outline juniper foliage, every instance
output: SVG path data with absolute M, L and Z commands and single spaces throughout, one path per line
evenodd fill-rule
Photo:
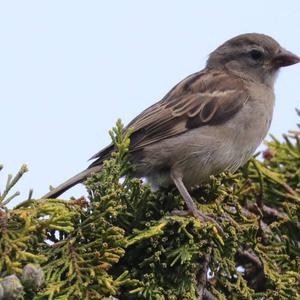
M 130 166 L 126 159 L 129 144 L 130 132 L 123 136 L 123 124 L 118 120 L 116 127 L 110 132 L 116 151 L 109 160 L 104 162 L 103 171 L 90 177 L 86 182 L 89 198 L 64 200 L 60 199 L 32 199 L 32 192 L 25 201 L 10 209 L 6 206 L 17 193 L 10 195 L 13 187 L 27 169 L 24 165 L 14 179 L 10 176 L 0 198 L 0 299 L 55 299 L 59 300 L 92 299 L 148 299 L 152 300 L 181 299 L 300 299 L 300 131 L 292 131 L 284 137 L 283 143 L 273 137 L 263 155 L 263 160 L 251 159 L 248 164 L 233 174 L 229 173 L 210 178 L 209 182 L 193 192 L 193 196 L 202 212 L 213 215 L 221 227 L 221 231 L 212 223 L 203 223 L 193 217 L 173 215 L 172 210 L 185 210 L 184 202 L 176 189 L 153 191 L 139 179 L 130 177 Z

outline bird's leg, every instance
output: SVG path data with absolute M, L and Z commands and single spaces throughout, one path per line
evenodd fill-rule
M 181 177 L 175 175 L 175 177 L 173 174 L 172 179 L 173 181 L 183 198 L 186 204 L 188 209 L 188 213 L 193 215 L 194 217 L 198 218 L 202 221 L 207 221 L 207 216 L 199 211 L 193 200 L 185 186 L 183 182 Z
M 179 175 L 175 173 L 172 173 L 171 177 L 174 183 L 182 196 L 183 197 L 188 209 L 188 213 L 178 211 L 174 211 L 175 214 L 183 215 L 184 214 L 190 214 L 204 222 L 208 222 L 208 221 L 212 222 L 218 226 L 219 231 L 222 231 L 221 227 L 217 223 L 213 218 L 205 214 L 200 211 L 199 210 L 195 204 L 192 198 L 184 184 L 182 180 L 182 176 L 177 176 Z

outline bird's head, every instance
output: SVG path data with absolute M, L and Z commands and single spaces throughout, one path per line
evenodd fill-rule
M 237 36 L 227 41 L 210 54 L 207 64 L 207 68 L 224 68 L 242 77 L 248 78 L 268 85 L 273 86 L 275 80 L 279 69 L 282 67 L 292 65 L 300 62 L 300 57 L 281 47 L 279 43 L 269 36 L 255 33 L 250 33 Z

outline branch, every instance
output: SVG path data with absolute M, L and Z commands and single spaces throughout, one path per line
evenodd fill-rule
M 251 251 L 247 250 L 239 250 L 239 254 L 242 256 L 243 256 L 247 258 L 254 263 L 259 267 L 261 268 L 262 266 L 262 264 L 258 256 L 256 256 L 256 254 L 252 252 L 252 249 Z
M 198 286 L 197 284 L 198 292 L 198 300 L 203 300 L 205 295 L 206 286 L 207 282 L 207 277 L 208 267 L 210 260 L 211 252 L 211 248 L 209 248 L 208 251 L 208 253 L 204 255 L 203 267 L 201 272 L 197 277 Z

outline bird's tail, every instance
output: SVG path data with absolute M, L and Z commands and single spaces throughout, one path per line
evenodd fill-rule
M 85 170 L 72 177 L 68 180 L 52 190 L 42 197 L 42 199 L 55 198 L 56 198 L 63 193 L 72 187 L 86 180 L 92 173 L 96 173 L 101 171 L 102 167 L 102 163 L 101 165 L 98 165 L 88 168 Z

